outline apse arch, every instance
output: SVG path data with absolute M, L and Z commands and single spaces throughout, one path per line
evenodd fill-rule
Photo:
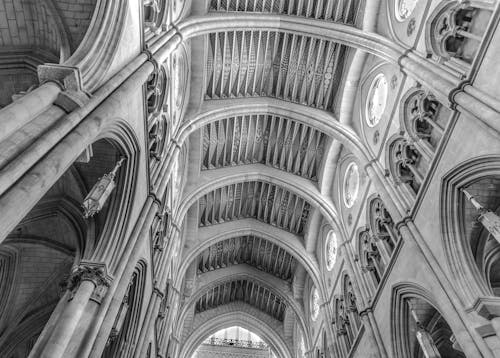
M 213 334 L 222 329 L 234 326 L 239 326 L 250 331 L 255 333 L 264 339 L 281 358 L 292 358 L 293 356 L 283 336 L 278 333 L 278 326 L 273 326 L 265 317 L 266 314 L 247 306 L 246 304 L 239 303 L 237 304 L 232 304 L 228 311 L 222 314 L 215 315 L 213 314 L 205 319 L 200 325 L 193 330 L 183 343 L 179 356 L 181 358 L 190 358 L 194 352 L 203 341 Z
M 492 292 L 478 268 L 470 247 L 470 243 L 465 233 L 465 224 L 462 219 L 465 218 L 465 195 L 461 190 L 483 179 L 500 176 L 500 156 L 494 155 L 477 157 L 464 162 L 452 169 L 442 177 L 440 192 L 440 224 L 444 250 L 449 271 L 454 273 L 454 282 L 460 289 L 456 290 L 462 304 L 466 307 L 470 307 L 476 303 L 479 297 L 492 296 Z

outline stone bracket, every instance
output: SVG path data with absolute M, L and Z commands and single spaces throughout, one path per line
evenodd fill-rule
M 470 311 L 474 311 L 479 315 L 489 320 L 496 317 L 500 317 L 500 298 L 496 297 L 479 297 L 475 302 Z
M 63 109 L 67 114 L 78 108 L 82 107 L 87 103 L 90 96 L 86 93 L 83 87 L 83 83 L 79 67 L 68 66 L 48 63 L 43 65 L 38 66 L 38 75 L 40 84 L 47 82 L 56 82 L 64 91 L 59 94 L 54 104 Z

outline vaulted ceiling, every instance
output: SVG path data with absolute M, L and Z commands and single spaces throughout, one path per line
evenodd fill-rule
M 315 110 L 329 115 L 333 122 L 340 110 L 346 74 L 349 68 L 350 49 L 332 40 L 320 39 L 310 35 L 263 29 L 227 31 L 222 29 L 193 40 L 192 76 L 190 105 L 187 122 L 199 114 L 196 109 L 211 104 L 226 108 L 238 101 L 239 113 L 213 119 L 196 130 L 190 137 L 189 170 L 188 177 L 189 197 L 196 197 L 186 217 L 189 224 L 189 243 L 182 257 L 190 262 L 184 265 L 184 317 L 191 317 L 238 302 L 251 305 L 282 324 L 290 340 L 293 323 L 303 324 L 306 320 L 303 293 L 307 282 L 318 283 L 318 260 L 314 258 L 314 240 L 330 197 L 322 203 L 313 202 L 310 187 L 320 194 L 326 159 L 335 139 L 286 109 L 287 102 L 306 113 Z M 252 13 L 288 15 L 356 26 L 362 0 L 209 0 L 209 13 Z M 258 114 L 245 112 L 243 103 L 260 98 L 264 106 Z M 280 115 L 266 108 L 265 102 L 281 100 L 285 105 Z M 279 180 L 269 177 L 260 179 L 255 171 L 268 166 Z M 195 320 L 185 319 L 184 335 L 195 329 L 188 325 Z M 246 231 L 236 234 L 225 230 L 236 229 L 241 222 Z M 217 171 L 222 174 L 213 176 L 204 174 Z M 210 227 L 214 236 L 205 238 Z M 228 178 L 235 176 L 240 178 L 231 183 Z M 192 187 L 200 187 L 199 195 Z M 226 178 L 224 170 L 232 174 Z

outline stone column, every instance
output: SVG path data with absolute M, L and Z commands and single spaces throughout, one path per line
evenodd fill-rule
M 37 88 L 27 93 L 22 97 L 4 108 L 0 109 L 0 142 L 9 137 L 10 135 L 23 126 L 28 123 L 45 110 L 49 108 L 56 99 L 61 90 L 61 86 L 53 82 L 48 82 L 41 85 Z
M 122 90 L 118 90 L 104 102 L 75 129 L 63 139 L 15 184 L 0 198 L 0 243 L 6 236 L 22 219 L 60 177 L 86 147 L 95 139 L 106 123 L 104 119 L 112 117 L 129 97 L 131 93 L 144 83 L 153 69 L 152 63 L 147 63 L 124 83 Z M 4 178 L 12 182 L 13 178 L 2 172 L 0 179 Z M 22 211 L 18 204 L 23 202 Z M 58 133 L 52 133 L 57 137 Z
M 99 302 L 105 294 L 111 282 L 111 277 L 107 274 L 105 264 L 85 262 L 78 266 L 71 276 L 68 283 L 68 292 L 63 298 L 69 301 L 64 309 L 60 314 L 58 320 L 50 333 L 43 346 L 36 344 L 28 357 L 33 358 L 38 357 L 47 358 L 70 357 L 66 352 L 71 349 L 70 345 L 75 343 L 72 338 L 76 330 L 81 330 L 86 328 L 81 326 L 81 319 L 88 305 L 91 300 Z

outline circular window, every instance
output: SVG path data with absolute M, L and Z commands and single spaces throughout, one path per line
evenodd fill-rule
M 359 180 L 360 182 L 358 166 L 353 162 L 349 164 L 345 173 L 343 187 L 343 193 L 344 203 L 347 208 L 351 208 L 356 200 L 358 195 L 359 189 Z
M 330 231 L 328 234 L 326 242 L 326 266 L 328 271 L 331 271 L 336 261 L 337 255 L 338 244 L 337 240 L 337 236 L 334 231 Z
M 395 11 L 396 17 L 398 21 L 403 21 L 409 18 L 413 12 L 419 0 L 395 0 Z
M 366 108 L 366 119 L 368 126 L 373 127 L 379 123 L 382 116 L 385 110 L 388 94 L 388 83 L 386 78 L 384 74 L 380 74 L 375 77 L 372 83 L 368 95 L 368 100 Z
M 316 321 L 317 317 L 318 318 L 320 306 L 319 303 L 319 294 L 317 289 L 315 287 L 314 289 L 311 296 L 311 317 L 313 321 Z

